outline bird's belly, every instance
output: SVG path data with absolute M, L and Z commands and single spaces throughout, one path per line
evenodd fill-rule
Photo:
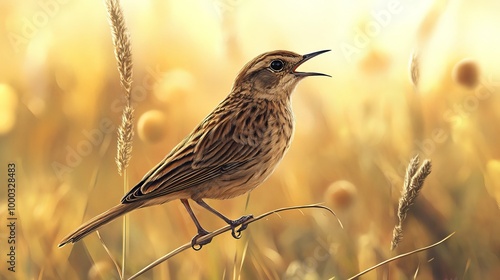
M 275 123 L 276 119 L 271 119 L 271 126 L 275 129 L 270 129 L 264 139 L 268 139 L 259 144 L 255 149 L 261 149 L 259 156 L 251 159 L 241 166 L 219 176 L 198 190 L 193 196 L 193 198 L 227 199 L 242 195 L 250 191 L 258 186 L 270 176 L 281 161 L 288 149 L 292 140 L 294 127 L 293 124 L 293 115 L 289 114 L 285 119 L 286 123 Z
M 266 180 L 273 172 L 283 157 L 286 150 L 275 152 L 273 157 L 269 156 L 274 153 L 268 153 L 262 158 L 253 160 L 245 164 L 236 170 L 222 175 L 211 183 L 209 186 L 204 186 L 193 198 L 225 199 L 227 199 L 242 195 L 254 189 Z

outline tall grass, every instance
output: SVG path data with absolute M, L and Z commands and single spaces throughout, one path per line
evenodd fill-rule
M 15 161 L 18 167 L 18 269 L 15 274 L 0 268 L 0 279 L 115 279 L 119 275 L 95 234 L 75 244 L 56 249 L 61 238 L 84 221 L 120 202 L 125 178 L 134 184 L 184 137 L 230 90 L 234 77 L 243 64 L 260 52 L 281 48 L 304 53 L 324 48 L 336 49 L 330 56 L 303 66 L 305 71 L 317 71 L 332 74 L 333 79 L 301 82 L 292 98 L 297 127 L 291 149 L 269 180 L 253 191 L 246 210 L 246 197 L 209 203 L 231 217 L 263 213 L 278 207 L 324 202 L 342 219 L 344 230 L 325 211 L 311 210 L 274 215 L 253 224 L 243 233 L 248 240 L 244 263 L 234 261 L 236 253 L 240 259 L 247 240 L 233 240 L 229 234 L 222 234 L 200 251 L 187 250 L 144 274 L 146 279 L 180 279 L 187 275 L 194 279 L 251 279 L 273 277 L 284 279 L 345 279 L 390 257 L 432 244 L 456 230 L 456 234 L 442 245 L 381 267 L 364 277 L 379 279 L 413 279 L 418 268 L 418 279 L 499 279 L 500 226 L 498 222 L 500 199 L 500 96 L 498 43 L 488 37 L 500 23 L 496 14 L 499 1 L 487 0 L 480 4 L 464 1 L 402 2 L 403 10 L 367 42 L 360 42 L 360 33 L 376 24 L 371 12 L 387 8 L 372 1 L 340 6 L 326 0 L 311 6 L 306 0 L 299 5 L 284 5 L 279 1 L 221 1 L 230 20 L 218 19 L 209 1 L 120 1 L 132 36 L 133 48 L 133 124 L 152 109 L 163 114 L 149 128 L 163 131 L 163 137 L 153 141 L 133 140 L 133 157 L 121 178 L 117 172 L 115 147 L 102 150 L 105 141 L 115 142 L 115 132 L 101 131 L 106 139 L 94 145 L 86 135 L 99 129 L 100 120 L 107 119 L 120 126 L 122 111 L 127 102 L 116 66 L 104 5 L 90 1 L 49 1 L 61 5 L 45 18 L 43 6 L 18 0 L 0 7 L 0 17 L 5 19 L 0 40 L 0 155 L 0 172 L 5 172 L 6 161 Z M 126 274 L 136 272 L 157 258 L 191 240 L 196 230 L 179 201 L 140 210 L 128 214 L 131 224 Z M 422 159 L 432 159 L 432 171 L 403 222 L 404 238 L 394 251 L 390 250 L 393 228 L 398 221 L 397 210 L 409 157 L 418 153 Z M 111 254 L 122 262 L 121 218 L 99 229 Z M 208 231 L 220 228 L 224 223 L 199 208 L 193 208 Z M 417 89 L 408 77 L 408 57 L 415 49 L 419 74 Z M 0 183 L 0 220 L 7 220 L 6 182 Z M 472 58 L 480 78 L 462 80 L 462 73 Z M 345 42 L 357 48 L 348 62 L 341 49 Z M 7 254 L 6 234 L 6 228 L 0 230 L 0 252 Z M 51 165 L 56 161 L 67 167 L 62 177 L 57 176 Z M 10 39 L 19 39 L 26 47 L 15 53 Z M 146 94 L 135 100 L 135 87 L 142 87 Z M 364 69 L 364 58 L 371 58 L 371 69 Z M 175 74 L 186 73 L 190 79 Z
M 109 22 L 112 29 L 112 35 L 115 55 L 118 65 L 118 69 L 120 76 L 120 82 L 125 92 L 125 98 L 126 102 L 122 115 L 122 122 L 118 129 L 117 151 L 116 162 L 119 174 L 123 176 L 123 188 L 124 194 L 128 192 L 129 188 L 127 170 L 131 157 L 134 132 L 134 110 L 131 103 L 132 67 L 133 68 L 130 36 L 128 32 L 123 13 L 118 0 L 105 0 L 108 13 Z M 123 220 L 122 255 L 121 278 L 125 277 L 126 265 L 126 261 L 128 256 L 129 238 L 129 228 L 128 215 L 124 215 Z

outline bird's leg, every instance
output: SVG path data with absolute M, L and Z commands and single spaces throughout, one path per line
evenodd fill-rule
M 182 204 L 184 205 L 186 209 L 196 226 L 198 231 L 198 234 L 192 239 L 191 244 L 192 248 L 196 251 L 199 251 L 205 245 L 211 242 L 212 238 L 206 240 L 200 243 L 198 243 L 198 239 L 201 237 L 206 235 L 210 233 L 203 228 L 199 222 L 191 208 L 187 199 L 181 199 Z
M 213 208 L 211 207 L 201 199 L 194 200 L 194 201 L 204 208 L 208 210 L 216 215 L 222 219 L 228 224 L 231 226 L 231 230 L 232 230 L 231 234 L 235 239 L 239 239 L 241 236 L 241 232 L 247 228 L 247 224 L 243 224 L 247 221 L 253 218 L 253 215 L 247 215 L 243 216 L 238 219 L 234 220 L 232 220 L 228 218 Z M 236 228 L 241 225 L 241 227 L 240 228 L 236 230 Z

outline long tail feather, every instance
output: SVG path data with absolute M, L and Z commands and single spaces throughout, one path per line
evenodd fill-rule
M 131 203 L 127 204 L 119 204 L 115 206 L 95 217 L 83 224 L 77 229 L 75 231 L 64 238 L 63 239 L 58 246 L 61 247 L 68 243 L 74 243 L 80 240 L 100 227 L 108 223 L 116 218 L 121 216 L 137 208 L 141 207 L 141 204 L 135 203 Z

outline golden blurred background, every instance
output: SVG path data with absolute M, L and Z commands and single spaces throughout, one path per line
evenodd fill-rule
M 362 277 L 366 279 L 500 279 L 500 70 L 499 1 L 490 0 L 468 1 L 374 1 L 196 0 L 178 1 L 169 0 L 127 1 L 121 1 L 131 38 L 134 68 L 132 98 L 136 118 L 132 157 L 128 171 L 130 188 L 228 94 L 240 67 L 262 52 L 283 48 L 303 54 L 328 48 L 333 50 L 307 63 L 300 69 L 330 74 L 333 78 L 313 77 L 301 82 L 292 98 L 297 128 L 290 151 L 271 178 L 248 196 L 209 203 L 233 219 L 249 212 L 255 215 L 280 207 L 323 202 L 334 210 L 344 225 L 343 230 L 332 215 L 317 209 L 285 212 L 250 225 L 239 241 L 227 234 L 217 237 L 199 252 L 188 250 L 148 272 L 143 279 L 344 279 L 397 254 L 427 246 L 456 231 L 451 239 L 433 249 L 390 263 Z M 118 279 L 118 274 L 95 233 L 74 245 L 57 248 L 60 239 L 84 221 L 118 203 L 123 193 L 123 178 L 118 175 L 114 160 L 116 153 L 116 131 L 124 104 L 105 6 L 102 1 L 52 0 L 27 1 L 1 0 L 0 5 L 1 24 L 0 51 L 0 152 L 1 156 L 0 211 L 0 279 Z M 130 213 L 130 248 L 125 269 L 128 277 L 166 253 L 191 240 L 197 231 L 181 203 L 176 201 Z M 396 211 L 407 163 L 416 154 L 433 161 L 433 170 L 403 225 L 404 237 L 396 251 L 390 251 L 393 226 L 397 223 Z M 16 165 L 16 272 L 8 271 L 9 238 L 7 193 L 8 162 Z M 99 230 L 115 259 L 122 259 L 121 218 Z M 215 230 L 225 223 L 199 207 L 194 208 L 205 228 Z

